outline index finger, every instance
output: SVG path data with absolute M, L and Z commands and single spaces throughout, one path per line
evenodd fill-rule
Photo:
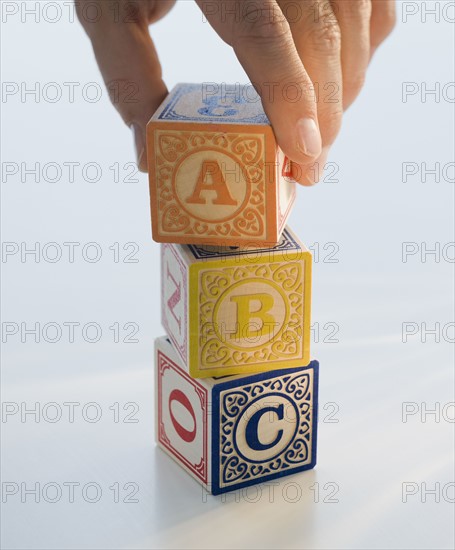
M 229 0 L 217 2 L 218 9 L 207 9 L 208 3 L 203 0 L 196 0 L 208 20 L 223 40 L 232 46 L 239 60 L 259 94 L 265 111 L 273 127 L 278 144 L 288 158 L 304 167 L 312 164 L 321 153 L 321 139 L 317 117 L 317 111 L 313 85 L 300 59 L 294 43 L 289 25 L 280 8 L 275 0 L 256 0 L 252 2 L 242 2 L 238 0 Z

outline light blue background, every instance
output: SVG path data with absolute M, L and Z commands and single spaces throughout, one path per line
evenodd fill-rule
M 402 483 L 432 486 L 453 482 L 453 423 L 429 415 L 423 423 L 418 413 L 402 423 L 402 402 L 416 403 L 419 409 L 453 402 L 453 345 L 442 337 L 438 344 L 431 334 L 423 344 L 420 333 L 402 343 L 402 322 L 444 326 L 453 321 L 453 263 L 447 261 L 450 248 L 438 263 L 432 255 L 422 262 L 419 253 L 402 262 L 402 242 L 426 243 L 429 249 L 453 241 L 453 179 L 421 181 L 420 173 L 402 182 L 402 162 L 447 164 L 453 160 L 453 104 L 443 97 L 412 95 L 402 102 L 402 82 L 427 83 L 429 89 L 453 81 L 453 25 L 442 17 L 438 24 L 430 15 L 422 22 L 421 11 L 404 22 L 400 3 L 397 29 L 373 59 L 364 92 L 346 115 L 342 131 L 328 161 L 336 163 L 338 173 L 312 189 L 300 188 L 290 225 L 305 243 L 321 253 L 314 266 L 313 322 L 319 324 L 319 342 L 313 344 L 313 356 L 320 361 L 320 421 L 317 469 L 287 479 L 275 488 L 271 503 L 267 487 L 255 503 L 256 493 L 226 499 L 204 497 L 198 485 L 153 445 L 153 338 L 164 333 L 160 325 L 159 246 L 151 241 L 147 178 L 139 174 L 137 183 L 115 182 L 110 166 L 134 161 L 131 136 L 103 93 L 101 100 L 90 104 L 80 93 L 86 82 L 102 83 L 89 43 L 80 26 L 66 15 L 56 24 L 13 16 L 2 27 L 2 81 L 40 85 L 80 81 L 72 104 L 66 95 L 56 103 L 13 96 L 2 99 L 2 163 L 98 162 L 103 175 L 97 184 L 84 181 L 79 167 L 73 184 L 64 177 L 57 183 L 20 181 L 20 174 L 2 181 L 2 240 L 20 243 L 81 242 L 74 262 L 21 261 L 14 255 L 2 264 L 2 322 L 28 323 L 97 322 L 104 331 L 99 343 L 84 342 L 78 331 L 72 345 L 64 336 L 58 344 L 21 342 L 18 334 L 3 345 L 2 401 L 25 403 L 81 402 L 75 422 L 21 422 L 18 415 L 2 419 L 2 482 L 28 483 L 97 482 L 104 492 L 99 503 L 86 503 L 77 491 L 74 504 L 64 497 L 57 503 L 22 501 L 17 494 L 2 504 L 2 544 L 4 548 L 219 548 L 416 549 L 451 548 L 454 544 L 453 504 L 430 495 L 423 504 L 420 492 L 402 503 Z M 169 88 L 177 82 L 244 82 L 248 81 L 229 47 L 220 41 L 192 2 L 182 0 L 165 19 L 152 27 Z M 140 327 L 137 344 L 114 343 L 111 325 L 132 322 Z M 115 503 L 109 485 L 137 482 L 139 503 Z M 136 402 L 138 423 L 113 423 L 112 403 Z M 110 245 L 128 242 L 138 243 L 137 263 L 115 263 Z M 83 243 L 98 242 L 104 256 L 96 264 L 80 259 Z M 81 419 L 82 404 L 94 401 L 102 408 L 103 418 L 96 424 Z M 323 262 L 332 241 L 338 245 L 337 263 Z M 329 335 L 326 323 L 338 324 L 337 343 L 323 343 Z M 336 483 L 338 504 L 325 502 L 333 487 Z M 319 484 L 320 502 L 315 502 L 315 483 Z M 445 334 L 453 339 L 453 328 Z

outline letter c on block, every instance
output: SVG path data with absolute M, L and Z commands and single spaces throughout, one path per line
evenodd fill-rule
M 256 451 L 261 451 L 269 449 L 275 446 L 281 439 L 283 435 L 283 429 L 278 429 L 275 439 L 271 442 L 266 444 L 259 442 L 258 429 L 259 422 L 263 415 L 272 411 L 278 416 L 278 420 L 282 420 L 284 416 L 284 410 L 283 403 L 275 407 L 265 407 L 254 413 L 250 419 L 246 428 L 245 435 L 246 441 L 250 448 Z
M 180 390 L 175 389 L 170 393 L 169 400 L 169 411 L 172 423 L 176 431 L 181 438 L 186 442 L 190 443 L 195 439 L 197 427 L 196 426 L 196 419 L 195 415 L 194 410 L 187 396 Z M 193 419 L 194 427 L 192 431 L 188 430 L 181 425 L 176 419 L 172 411 L 172 401 L 177 401 L 186 409 Z

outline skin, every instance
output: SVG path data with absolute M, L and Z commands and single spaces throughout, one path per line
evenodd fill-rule
M 343 113 L 353 102 L 363 86 L 367 67 L 375 50 L 393 29 L 395 22 L 395 0 L 195 0 L 220 38 L 232 47 L 239 61 L 261 96 L 264 109 L 273 127 L 279 146 L 292 162 L 292 172 L 296 180 L 305 185 L 313 185 L 321 176 L 330 149 L 340 129 Z M 146 172 L 145 131 L 147 122 L 168 93 L 155 47 L 149 33 L 149 25 L 164 17 L 176 2 L 172 0 L 76 0 L 76 10 L 80 21 L 91 40 L 96 58 L 113 103 L 126 123 L 133 131 L 139 169 Z M 134 83 L 135 101 L 127 101 L 131 95 L 131 83 Z

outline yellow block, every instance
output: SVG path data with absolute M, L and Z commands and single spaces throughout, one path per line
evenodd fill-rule
M 257 249 L 245 248 L 191 246 L 170 244 L 162 245 L 162 294 L 163 298 L 162 321 L 167 332 L 190 375 L 196 378 L 213 377 L 295 367 L 308 364 L 310 360 L 311 273 L 312 257 L 308 249 L 286 227 L 277 246 Z

